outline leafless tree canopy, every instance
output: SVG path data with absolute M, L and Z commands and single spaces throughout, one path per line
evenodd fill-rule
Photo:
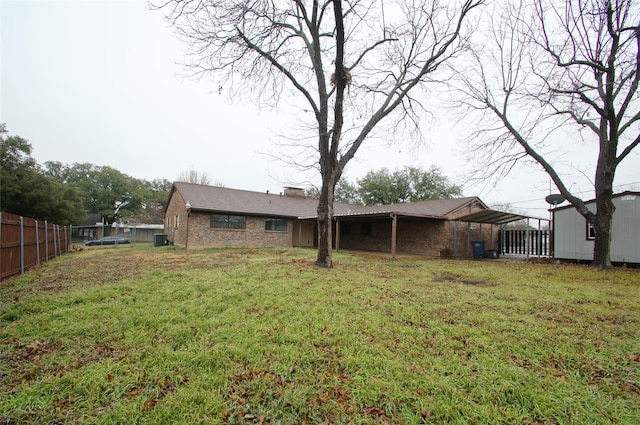
M 176 181 L 196 184 L 205 185 L 211 185 L 211 180 L 208 175 L 204 172 L 200 172 L 194 169 L 190 169 L 181 172 L 178 177 Z M 219 183 L 215 185 L 220 185 Z
M 192 74 L 213 79 L 219 91 L 236 98 L 256 100 L 261 106 L 273 107 L 283 102 L 308 112 L 314 127 L 326 118 L 322 115 L 336 104 L 335 72 L 337 28 L 332 1 L 265 1 L 255 0 L 233 1 L 204 1 L 174 0 L 161 7 L 188 48 L 187 65 Z M 349 75 L 343 110 L 345 123 L 340 151 L 345 165 L 380 120 L 395 111 L 394 127 L 412 130 L 405 133 L 407 137 L 420 137 L 419 123 L 425 106 L 410 94 L 414 88 L 434 78 L 433 72 L 465 46 L 469 32 L 462 32 L 463 19 L 470 10 L 483 1 L 452 1 L 448 0 L 422 1 L 353 1 L 343 1 L 344 51 L 344 73 Z M 335 117 L 329 114 L 325 132 L 331 132 Z

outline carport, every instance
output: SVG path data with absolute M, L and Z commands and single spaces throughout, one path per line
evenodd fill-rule
M 526 228 L 524 232 L 525 237 L 524 244 L 526 248 L 524 253 L 528 259 L 529 255 L 532 254 L 531 249 L 532 232 L 530 229 L 530 220 L 537 220 L 538 224 L 538 232 L 541 232 L 542 221 L 548 221 L 550 220 L 519 214 L 488 209 L 472 213 L 456 219 L 461 222 L 466 222 L 470 229 L 471 223 L 486 224 L 490 224 L 490 240 L 493 241 L 494 226 L 499 226 L 501 231 L 507 224 L 517 221 L 526 220 Z M 534 254 L 541 255 L 541 250 L 538 249 Z M 471 247 L 471 240 L 467 240 L 467 246 Z M 467 232 L 467 237 L 469 238 L 470 232 Z M 503 248 L 501 254 L 505 253 Z M 470 254 L 467 251 L 467 256 Z

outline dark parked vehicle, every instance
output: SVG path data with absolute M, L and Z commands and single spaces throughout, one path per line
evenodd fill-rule
M 130 244 L 130 240 L 123 237 L 110 236 L 108 237 L 104 237 L 100 239 L 85 242 L 85 246 L 104 245 L 113 245 L 126 244 Z

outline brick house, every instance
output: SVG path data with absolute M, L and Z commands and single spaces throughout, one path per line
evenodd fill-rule
M 177 182 L 172 185 L 164 215 L 164 230 L 169 240 L 182 247 L 317 247 L 317 200 L 306 198 L 303 189 L 285 188 L 283 193 L 256 192 Z M 392 253 L 410 253 L 433 256 L 450 255 L 461 257 L 470 256 L 470 242 L 478 240 L 485 241 L 489 250 L 497 244 L 497 234 L 492 226 L 521 217 L 490 210 L 477 196 L 460 198 L 368 207 L 335 202 L 334 207 L 334 249 L 362 250 Z

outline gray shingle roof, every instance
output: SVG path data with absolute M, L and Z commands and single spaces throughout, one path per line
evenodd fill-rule
M 175 182 L 174 188 L 182 197 L 185 201 L 190 203 L 192 210 L 204 210 L 214 212 L 221 212 L 256 215 L 263 215 L 287 217 L 315 216 L 317 209 L 317 200 L 271 193 L 250 191 L 213 186 L 208 186 L 179 182 Z M 353 205 L 338 203 L 334 203 L 334 210 L 341 213 L 359 207 Z
M 310 218 L 317 216 L 317 200 L 313 199 L 262 192 L 249 191 L 213 186 L 209 186 L 180 182 L 174 182 L 172 192 L 177 191 L 185 201 L 190 203 L 192 210 L 281 217 Z M 444 218 L 451 213 L 475 200 L 479 200 L 475 196 L 462 198 L 426 201 L 410 203 L 366 207 L 359 205 L 340 203 L 334 203 L 334 212 L 336 216 L 379 215 L 395 213 L 395 214 L 422 217 Z

